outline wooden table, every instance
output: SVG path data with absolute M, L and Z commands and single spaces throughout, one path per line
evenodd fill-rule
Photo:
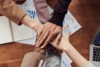
M 70 5 L 69 8 L 69 10 L 80 24 L 81 24 L 82 28 L 83 29 L 81 29 L 75 33 L 70 37 L 70 41 L 73 45 L 85 58 L 89 60 L 89 49 L 90 43 L 92 40 L 100 24 L 100 0 L 73 0 Z M 22 60 L 25 54 L 34 50 L 34 46 L 25 44 L 17 43 L 10 43 L 8 44 L 0 45 L 0 67 L 20 67 Z M 53 8 L 57 1 L 58 0 L 47 0 L 47 3 Z M 72 63 L 72 67 L 78 67 L 73 63 Z

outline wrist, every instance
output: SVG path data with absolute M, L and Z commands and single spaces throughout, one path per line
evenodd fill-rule
M 68 51 L 72 48 L 72 46 L 69 42 L 69 44 L 66 44 L 68 45 L 64 47 L 63 50 L 63 51 L 67 52 Z
M 35 30 L 35 29 L 40 23 L 26 15 L 22 20 L 21 22 L 27 26 Z
M 44 49 L 39 48 L 35 48 L 34 52 L 40 53 L 40 54 L 44 55 L 45 53 L 46 52 L 42 50 Z

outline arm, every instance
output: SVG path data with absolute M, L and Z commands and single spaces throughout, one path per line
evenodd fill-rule
M 48 21 L 50 22 L 60 26 L 62 26 L 63 21 L 66 13 L 67 13 L 68 7 L 71 1 L 72 0 L 58 0 L 58 1 L 54 8 L 54 13 L 50 20 Z
M 39 65 L 39 63 L 41 63 L 40 66 L 41 67 L 43 64 L 45 60 L 45 57 L 41 54 L 37 52 L 32 52 L 28 53 L 25 55 L 21 65 L 21 67 L 38 67 Z
M 0 0 L 0 13 L 5 16 L 12 21 L 18 25 L 21 25 L 22 23 L 31 28 L 34 29 L 37 34 L 41 34 L 39 33 L 42 32 L 43 28 L 43 25 L 33 19 L 32 19 L 28 16 L 27 16 L 25 12 L 18 7 L 16 5 L 14 1 L 12 0 Z M 38 29 L 38 27 L 39 27 L 39 28 Z
M 58 1 L 54 8 L 54 13 L 50 20 L 48 20 L 50 21 L 45 24 L 44 25 L 45 28 L 44 29 L 43 33 L 39 36 L 37 37 L 38 41 L 36 43 L 38 48 L 43 42 L 44 42 L 43 46 L 40 48 L 45 48 L 45 46 L 49 43 L 52 38 L 56 36 L 56 42 L 58 45 L 60 38 L 61 40 L 62 32 L 62 25 L 64 17 L 67 12 L 68 7 L 71 1 L 72 0 L 58 0 Z M 43 7 L 45 5 L 41 6 L 43 5 L 40 6 L 39 7 L 37 3 L 36 5 L 36 3 L 34 0 L 35 6 L 37 5 L 37 7 L 35 8 L 38 9 L 38 13 L 40 11 L 39 15 L 40 13 L 42 18 L 42 15 L 42 14 L 45 15 L 45 17 L 43 17 L 44 19 L 46 17 L 45 13 L 45 10 L 44 12 L 40 12 L 44 10 L 42 9 L 40 10 L 39 8 Z M 47 2 L 44 2 L 46 0 L 42 0 L 45 4 Z M 44 9 L 47 9 L 45 6 Z M 41 2 L 39 1 L 37 2 L 39 3 Z M 48 17 L 48 14 L 47 15 Z
M 33 0 L 36 10 L 38 18 L 39 18 L 40 22 L 44 24 L 45 23 L 50 19 L 50 17 L 47 6 L 46 0 Z
M 51 49 L 52 46 L 50 45 L 48 46 L 44 49 L 39 48 L 35 47 L 34 52 L 32 52 L 25 54 L 24 58 L 22 62 L 21 67 L 42 67 L 43 64 L 45 60 L 44 54 Z
M 70 44 L 69 40 L 70 32 L 68 32 L 66 36 L 67 37 L 62 37 L 60 42 L 58 46 L 55 42 L 55 40 L 52 41 L 54 42 L 50 42 L 55 48 L 65 51 L 66 53 L 73 61 L 78 67 L 94 67 L 94 65 L 93 65 L 89 62 L 88 64 L 88 60 L 85 59 L 74 47 Z
M 68 49 L 64 48 L 66 49 L 64 50 L 66 53 L 73 61 L 78 67 L 96 67 L 92 64 L 90 63 L 92 62 L 87 62 L 89 61 L 85 59 L 74 47 L 70 44 L 70 48 Z
M 50 16 L 47 8 L 47 3 L 46 3 L 46 0 L 33 0 L 35 5 L 35 7 L 37 12 L 38 18 L 39 18 L 40 22 L 45 23 L 49 20 L 49 22 L 56 24 L 56 25 L 62 26 L 63 20 L 66 13 L 67 13 L 67 9 L 68 9 L 68 7 L 71 1 L 71 0 L 58 0 L 57 4 L 55 5 L 55 7 L 54 7 L 54 13 L 53 16 L 51 17 L 51 19 L 50 19 Z M 49 20 L 50 19 L 50 20 Z
M 21 24 L 21 20 L 23 19 L 26 14 L 25 12 L 20 9 L 20 8 L 16 6 L 15 2 L 12 0 L 0 0 L 0 13 L 5 16 L 12 21 L 19 25 Z

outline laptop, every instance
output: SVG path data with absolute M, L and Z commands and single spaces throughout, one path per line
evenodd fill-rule
M 96 33 L 91 43 L 90 48 L 90 59 L 91 63 L 95 65 L 96 67 L 100 67 L 100 26 Z

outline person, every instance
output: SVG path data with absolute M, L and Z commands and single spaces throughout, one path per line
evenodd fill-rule
M 5 16 L 10 20 L 17 24 L 18 25 L 24 24 L 25 25 L 33 29 L 33 31 L 34 29 L 37 34 L 37 37 L 40 37 L 40 35 L 43 36 L 42 34 L 44 34 L 44 37 L 39 39 L 43 40 L 39 42 L 43 42 L 46 44 L 52 39 L 52 37 L 56 36 L 57 38 L 57 40 L 58 42 L 61 37 L 62 28 L 59 26 L 53 23 L 49 23 L 49 22 L 44 25 L 40 23 L 33 19 L 32 19 L 28 16 L 27 15 L 27 14 L 18 7 L 17 7 L 15 3 L 19 4 L 20 2 L 21 4 L 25 2 L 27 0 L 0 0 L 0 16 L 1 14 Z M 49 38 L 47 40 L 45 38 Z M 46 40 L 46 42 L 43 41 L 45 41 Z M 45 47 L 44 45 L 43 47 Z
M 47 26 L 48 29 L 46 29 L 44 27 L 44 30 L 42 34 L 40 34 L 42 35 L 37 37 L 37 42 L 36 43 L 37 45 L 35 46 L 40 47 L 41 45 L 41 48 L 45 48 L 47 45 L 51 45 L 47 43 L 51 42 L 49 41 L 55 36 L 50 35 L 52 34 L 56 31 L 52 29 L 53 27 L 54 26 L 50 23 L 52 23 L 58 26 L 59 28 L 59 32 L 60 32 L 57 37 L 56 39 L 56 43 L 59 43 L 60 38 L 61 40 L 62 34 L 62 26 L 65 15 L 67 13 L 69 4 L 70 4 L 72 0 L 58 0 L 55 6 L 54 7 L 54 12 L 51 18 L 50 17 L 47 7 L 47 5 L 46 0 L 33 0 L 34 2 L 35 7 L 36 9 L 37 15 L 41 23 L 45 25 L 43 26 Z M 49 31 L 47 31 L 51 29 L 52 31 L 52 33 L 49 33 Z M 44 41 L 45 43 L 42 45 L 42 44 Z
M 45 64 L 46 66 L 44 67 L 61 67 L 59 66 L 52 66 L 52 64 L 59 61 L 60 63 L 61 59 L 59 58 L 62 58 L 57 55 L 52 55 L 55 53 L 50 53 L 49 51 L 48 56 L 46 59 L 44 56 L 43 56 L 45 52 L 49 50 L 48 45 L 46 50 L 46 47 L 43 52 L 43 49 L 39 48 L 36 47 L 34 51 L 34 52 L 27 53 L 24 58 L 22 62 L 22 63 L 21 67 L 41 67 L 43 63 L 45 60 L 45 59 L 49 60 L 45 62 L 47 63 Z M 91 62 L 87 60 L 73 47 L 69 41 L 70 32 L 68 32 L 66 36 L 61 38 L 61 39 L 59 44 L 56 44 L 56 39 L 54 38 L 51 42 L 50 40 L 50 44 L 52 44 L 51 48 L 52 46 L 60 50 L 62 50 L 66 52 L 66 53 L 78 67 L 95 67 Z M 53 61 L 50 59 L 53 58 Z M 40 49 L 42 50 L 39 50 Z
M 43 49 L 39 47 L 35 47 L 34 52 L 29 52 L 29 53 L 25 54 L 24 58 L 23 58 L 22 64 L 21 64 L 21 67 L 41 67 L 43 64 L 45 60 L 45 64 L 44 64 L 44 67 L 56 67 L 57 66 L 57 67 L 61 67 L 61 61 L 60 61 L 61 60 L 61 55 L 59 55 L 59 54 L 49 50 L 53 47 L 51 45 L 46 46 L 46 48 Z M 45 53 L 47 54 L 46 57 L 44 56 L 45 55 Z M 47 62 L 49 63 L 49 65 L 47 65 Z M 47 51 L 48 51 L 48 52 Z M 48 54 L 47 53 L 48 53 Z M 48 57 L 48 58 L 47 57 Z M 47 59 L 46 59 L 47 58 Z M 49 62 L 48 61 L 49 61 Z M 52 64 L 52 65 L 51 65 Z

